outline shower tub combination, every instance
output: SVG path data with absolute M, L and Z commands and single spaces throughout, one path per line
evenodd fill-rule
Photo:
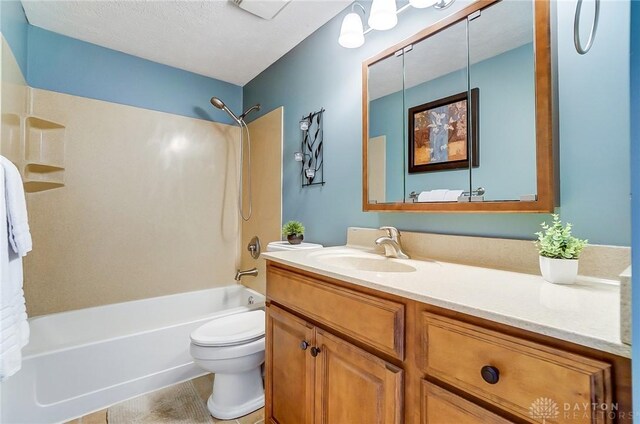
M 232 285 L 223 287 L 84 309 L 36 317 L 30 320 L 31 332 L 30 344 L 23 350 L 22 370 L 1 385 L 2 401 L 0 423 L 48 423 L 66 421 L 92 412 L 130 398 L 205 374 L 194 362 L 189 352 L 191 332 L 211 319 L 264 307 L 264 296 L 241 285 Z

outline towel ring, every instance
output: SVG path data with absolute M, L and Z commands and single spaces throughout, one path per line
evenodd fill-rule
M 578 0 L 577 2 L 575 15 L 574 22 L 574 41 L 575 47 L 578 53 L 582 55 L 586 54 L 591 48 L 593 44 L 598 26 L 600 10 L 600 0 L 595 0 L 595 9 L 593 23 L 586 45 L 583 48 L 580 38 L 580 21 L 582 4 L 583 0 Z

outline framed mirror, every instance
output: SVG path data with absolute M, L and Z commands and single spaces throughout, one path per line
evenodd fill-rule
M 548 0 L 488 0 L 476 2 L 427 28 L 407 40 L 380 53 L 363 63 L 363 210 L 369 211 L 456 212 L 552 212 L 555 205 L 555 183 L 552 128 L 550 41 L 550 6 Z

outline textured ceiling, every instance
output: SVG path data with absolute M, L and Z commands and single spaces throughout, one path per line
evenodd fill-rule
M 112 0 L 104 1 L 76 1 L 22 0 L 28 20 L 31 24 L 57 33 L 154 61 L 239 85 L 244 85 L 345 8 L 352 1 L 342 0 L 293 0 L 272 20 L 265 20 L 243 11 L 227 0 L 191 1 Z

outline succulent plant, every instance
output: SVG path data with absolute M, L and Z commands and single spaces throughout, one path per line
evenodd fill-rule
M 541 256 L 556 259 L 577 259 L 588 241 L 579 239 L 571 235 L 572 224 L 568 223 L 563 227 L 558 214 L 552 214 L 553 221 L 550 225 L 545 222 L 541 224 L 543 231 L 537 232 L 538 239 L 535 243 Z

